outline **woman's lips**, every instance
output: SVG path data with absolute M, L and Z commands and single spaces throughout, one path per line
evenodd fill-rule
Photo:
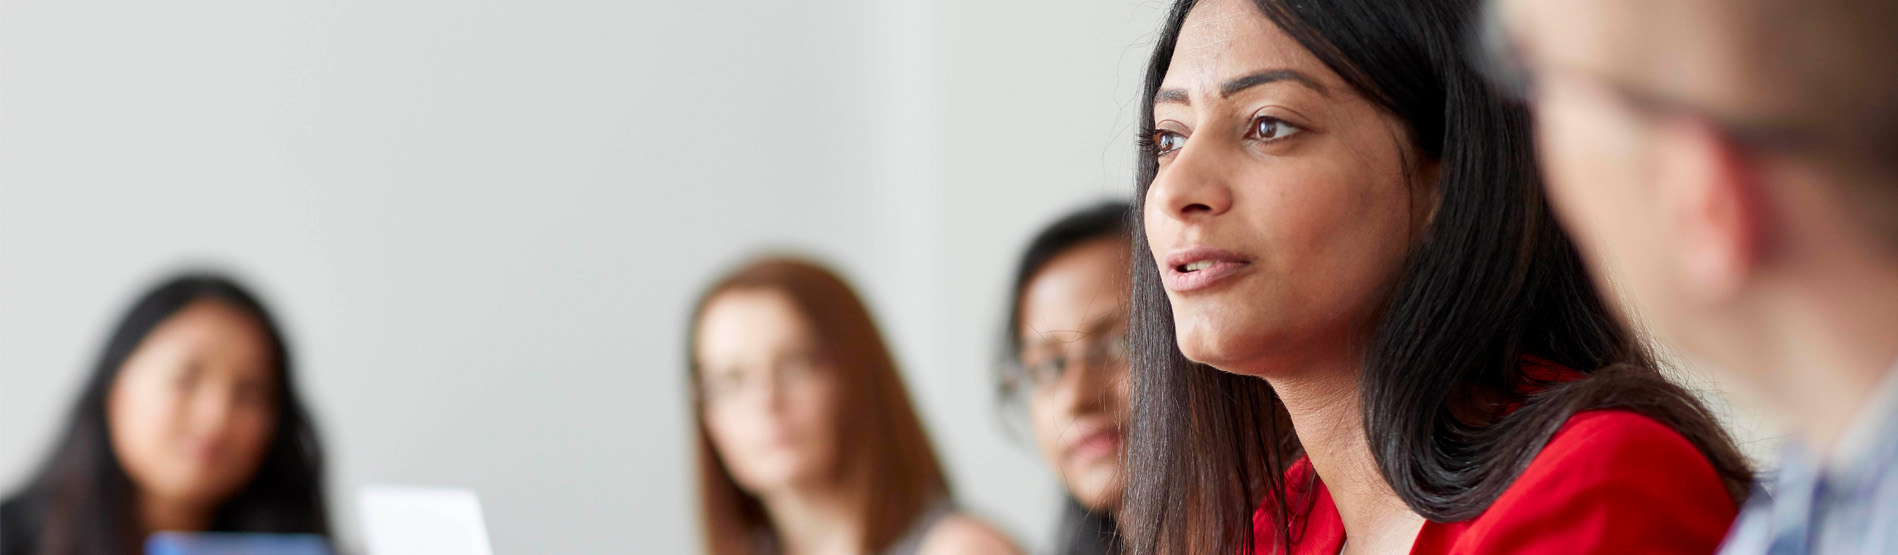
M 184 452 L 193 462 L 204 465 L 214 465 L 220 462 L 224 455 L 224 441 L 205 439 L 185 439 L 182 445 Z
M 1251 267 L 1251 259 L 1237 253 L 1210 247 L 1193 247 L 1175 251 L 1167 256 L 1161 273 L 1164 285 L 1170 292 L 1183 293 L 1209 288 L 1245 271 Z
M 1117 457 L 1120 443 L 1120 437 L 1118 432 L 1111 428 L 1105 428 L 1086 434 L 1069 443 L 1066 448 L 1066 456 L 1072 463 L 1090 463 L 1105 457 L 1112 458 Z

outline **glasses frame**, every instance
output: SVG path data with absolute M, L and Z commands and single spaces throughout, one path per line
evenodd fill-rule
M 1025 393 L 1035 393 L 1049 391 L 1066 377 L 1074 365 L 1075 359 L 1065 350 L 1061 355 L 1046 358 L 1045 363 L 1059 362 L 1059 368 L 1053 371 L 1053 377 L 1036 379 L 1034 371 L 1022 363 L 1022 352 L 1001 364 L 1002 388 L 1003 397 L 1018 397 Z M 1126 330 L 1109 333 L 1088 334 L 1064 344 L 1082 344 L 1081 369 L 1088 371 L 1102 371 L 1118 365 L 1124 368 L 1131 363 L 1131 342 Z M 1113 336 L 1105 340 L 1101 340 L 1105 336 Z
M 1629 84 L 1606 76 L 1565 68 L 1564 73 L 1578 77 L 1606 91 L 1619 104 L 1646 119 L 1655 122 L 1684 117 L 1711 126 L 1738 146 L 1751 151 L 1785 153 L 1808 153 L 1818 149 L 1828 142 L 1824 134 L 1805 126 L 1789 123 L 1754 121 L 1725 114 L 1695 102 Z M 1536 94 L 1538 69 L 1529 64 L 1502 17 L 1499 1 L 1486 1 L 1472 32 L 1477 36 L 1466 43 L 1472 45 L 1467 62 L 1506 99 L 1524 105 L 1533 105 Z

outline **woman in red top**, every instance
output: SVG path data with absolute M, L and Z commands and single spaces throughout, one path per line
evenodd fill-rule
M 1121 526 L 1133 553 L 1712 553 L 1748 489 L 1749 469 L 1722 430 L 1688 392 L 1662 377 L 1636 337 L 1616 322 L 1544 203 L 1535 169 L 1527 114 L 1506 103 L 1463 61 L 1471 0 L 1189 0 L 1176 5 L 1161 32 L 1145 86 L 1135 250 L 1151 257 L 1134 269 L 1132 425 Z

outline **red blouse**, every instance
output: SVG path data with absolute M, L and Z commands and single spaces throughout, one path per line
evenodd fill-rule
M 1510 486 L 1486 511 L 1467 521 L 1451 523 L 1425 522 L 1411 549 L 1412 554 L 1608 554 L 1637 553 L 1714 554 L 1738 511 L 1715 469 L 1690 442 L 1674 430 L 1645 416 L 1619 409 L 1580 412 L 1569 419 Z M 1309 459 L 1298 461 L 1287 473 L 1287 484 L 1315 483 L 1317 487 L 1300 493 L 1317 495 L 1300 533 L 1294 532 L 1293 554 L 1337 555 L 1345 539 L 1344 527 L 1333 500 L 1322 483 L 1312 479 Z M 1254 514 L 1255 554 L 1275 553 L 1276 529 L 1263 508 Z

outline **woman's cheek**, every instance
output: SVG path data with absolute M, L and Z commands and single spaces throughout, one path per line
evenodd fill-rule
M 248 410 L 240 423 L 239 432 L 241 437 L 242 451 L 247 458 L 243 461 L 246 467 L 253 471 L 261 465 L 262 461 L 267 455 L 268 449 L 273 440 L 276 429 L 273 410 Z
M 1045 402 L 1031 401 L 1029 408 L 1030 419 L 1037 446 L 1048 463 L 1057 470 L 1065 471 L 1061 466 L 1063 462 L 1060 457 L 1059 436 L 1060 425 L 1058 412 L 1049 408 Z

